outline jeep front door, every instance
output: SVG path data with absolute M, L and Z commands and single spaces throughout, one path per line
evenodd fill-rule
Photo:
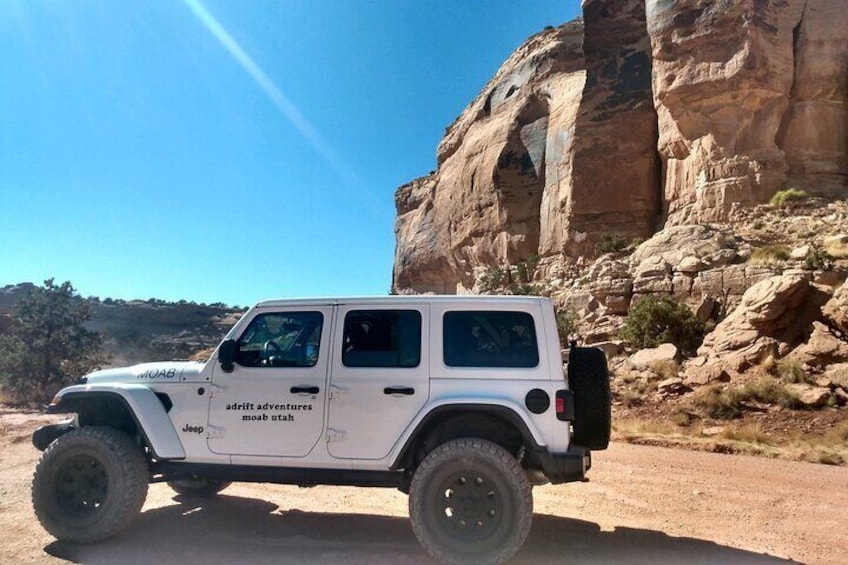
M 322 436 L 325 406 L 332 306 L 320 307 L 259 309 L 236 341 L 235 364 L 230 372 L 225 372 L 219 363 L 214 369 L 208 423 L 208 446 L 213 453 L 252 456 L 279 456 L 302 457 L 307 456 Z

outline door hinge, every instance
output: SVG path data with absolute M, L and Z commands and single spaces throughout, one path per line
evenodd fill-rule
M 340 442 L 346 440 L 346 432 L 342 430 L 338 430 L 330 428 L 327 432 L 327 443 L 334 442 Z
M 210 389 L 210 397 L 217 397 L 223 395 L 226 391 L 228 387 L 213 383 L 209 383 Z
M 330 393 L 330 399 L 337 399 L 348 394 L 348 389 L 339 387 L 335 385 L 331 385 L 329 395 Z
M 208 439 L 216 439 L 223 438 L 225 434 L 225 428 L 223 427 L 208 425 L 207 428 L 208 431 L 207 436 Z

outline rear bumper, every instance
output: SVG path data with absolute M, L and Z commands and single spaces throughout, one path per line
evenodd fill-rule
M 537 455 L 544 474 L 552 484 L 557 484 L 585 480 L 586 473 L 591 467 L 591 453 L 588 449 L 578 446 L 571 446 L 566 453 L 554 453 L 544 452 Z

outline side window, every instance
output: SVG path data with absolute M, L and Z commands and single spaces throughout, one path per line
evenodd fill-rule
M 444 313 L 443 322 L 443 348 L 445 365 L 452 367 L 483 367 L 528 368 L 536 367 L 539 362 L 537 339 L 532 315 L 524 312 L 500 311 L 453 311 Z
M 246 367 L 312 367 L 317 363 L 323 323 L 323 315 L 319 312 L 288 312 L 261 314 L 255 318 L 237 341 L 236 363 Z
M 349 312 L 345 315 L 342 362 L 345 367 L 393 367 L 410 368 L 419 366 L 421 353 L 421 314 L 415 310 L 358 310 Z

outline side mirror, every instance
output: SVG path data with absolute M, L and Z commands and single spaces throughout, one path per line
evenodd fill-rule
M 219 345 L 218 356 L 218 361 L 220 364 L 223 371 L 230 374 L 234 369 L 234 365 L 237 349 L 236 341 L 232 339 L 227 339 Z

